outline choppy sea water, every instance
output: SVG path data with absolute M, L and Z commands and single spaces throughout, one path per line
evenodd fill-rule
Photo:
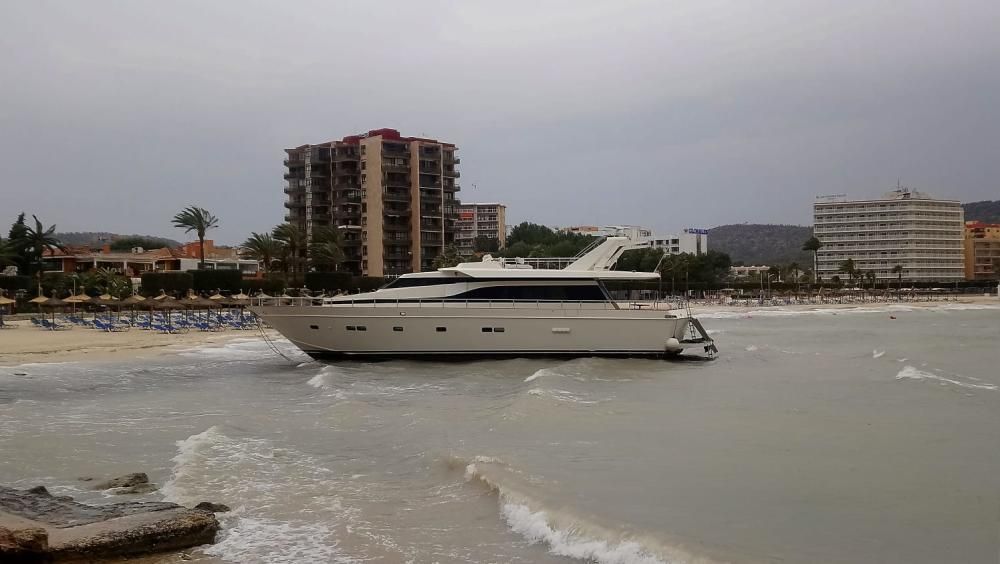
M 803 313 L 776 310 L 700 316 L 719 344 L 720 358 L 710 362 L 598 359 L 316 364 L 283 344 L 291 363 L 252 338 L 138 362 L 34 364 L 0 368 L 0 483 L 28 486 L 43 483 L 56 492 L 96 503 L 122 500 L 87 490 L 79 476 L 107 477 L 143 470 L 163 488 L 147 497 L 191 504 L 207 500 L 231 505 L 217 544 L 190 552 L 200 562 L 570 562 L 628 563 L 691 562 L 997 562 L 1000 496 L 1000 309 L 943 307 L 929 310 L 890 307 Z M 154 562 L 181 561 L 176 553 Z

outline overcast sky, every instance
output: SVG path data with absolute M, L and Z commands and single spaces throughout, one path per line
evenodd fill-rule
M 67 1 L 4 1 L 0 18 L 0 232 L 22 209 L 63 230 L 94 230 L 185 237 L 169 225 L 172 214 L 190 203 L 208 208 L 221 218 L 216 240 L 234 244 L 283 220 L 283 149 L 383 127 L 452 142 L 460 146 L 461 200 L 506 202 L 509 224 L 527 220 L 553 225 L 631 223 L 662 231 L 744 222 L 809 224 L 815 195 L 875 196 L 901 182 L 934 195 L 966 201 L 1000 198 L 1000 1 L 626 1 L 381 2 Z

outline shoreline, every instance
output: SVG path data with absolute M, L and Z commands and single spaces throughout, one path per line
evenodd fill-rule
M 260 339 L 259 331 L 243 331 L 231 329 L 218 332 L 193 331 L 185 334 L 165 334 L 137 329 L 119 333 L 108 333 L 80 327 L 65 331 L 51 331 L 41 330 L 24 320 L 6 322 L 18 328 L 0 330 L 0 368 L 32 363 L 99 361 L 148 358 L 174 353 L 186 348 L 207 345 L 221 345 L 240 338 Z M 994 296 L 963 296 L 956 299 L 933 301 L 858 303 L 834 303 L 758 305 L 691 304 L 690 311 L 694 317 L 735 316 L 806 314 L 845 311 L 864 312 L 922 310 L 977 309 L 1000 310 L 1000 299 Z M 654 309 L 684 316 L 686 309 L 670 307 L 677 304 L 652 304 Z M 271 337 L 281 338 L 275 331 L 269 330 Z M 619 302 L 622 307 L 628 307 L 628 302 Z
M 216 332 L 193 331 L 185 334 L 164 334 L 154 331 L 135 329 L 125 332 L 105 332 L 79 327 L 64 331 L 49 331 L 36 328 L 28 321 L 5 322 L 17 328 L 0 330 L 0 366 L 8 367 L 32 363 L 96 361 L 132 358 L 138 359 L 166 355 L 181 349 L 210 344 L 222 344 L 240 338 L 261 338 L 258 330 L 228 330 Z

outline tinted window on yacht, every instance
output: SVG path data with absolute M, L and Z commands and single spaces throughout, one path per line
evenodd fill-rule
M 405 278 L 401 277 L 394 280 L 382 287 L 383 289 L 392 288 L 401 288 L 436 285 L 460 282 L 452 278 L 432 277 Z
M 606 301 L 605 296 L 599 286 L 595 285 L 577 285 L 517 286 L 502 286 L 478 288 L 449 297 L 449 299 L 470 300 L 510 300 L 539 301 Z

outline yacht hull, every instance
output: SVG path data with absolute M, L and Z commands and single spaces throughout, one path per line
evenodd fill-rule
M 267 306 L 253 307 L 253 311 L 304 352 L 316 358 L 447 358 L 549 356 L 567 357 L 590 356 L 661 357 L 676 355 L 685 348 L 699 347 L 714 352 L 714 345 L 694 319 L 673 317 L 661 311 L 614 309 L 579 310 L 560 308 L 435 307 L 398 305 Z

